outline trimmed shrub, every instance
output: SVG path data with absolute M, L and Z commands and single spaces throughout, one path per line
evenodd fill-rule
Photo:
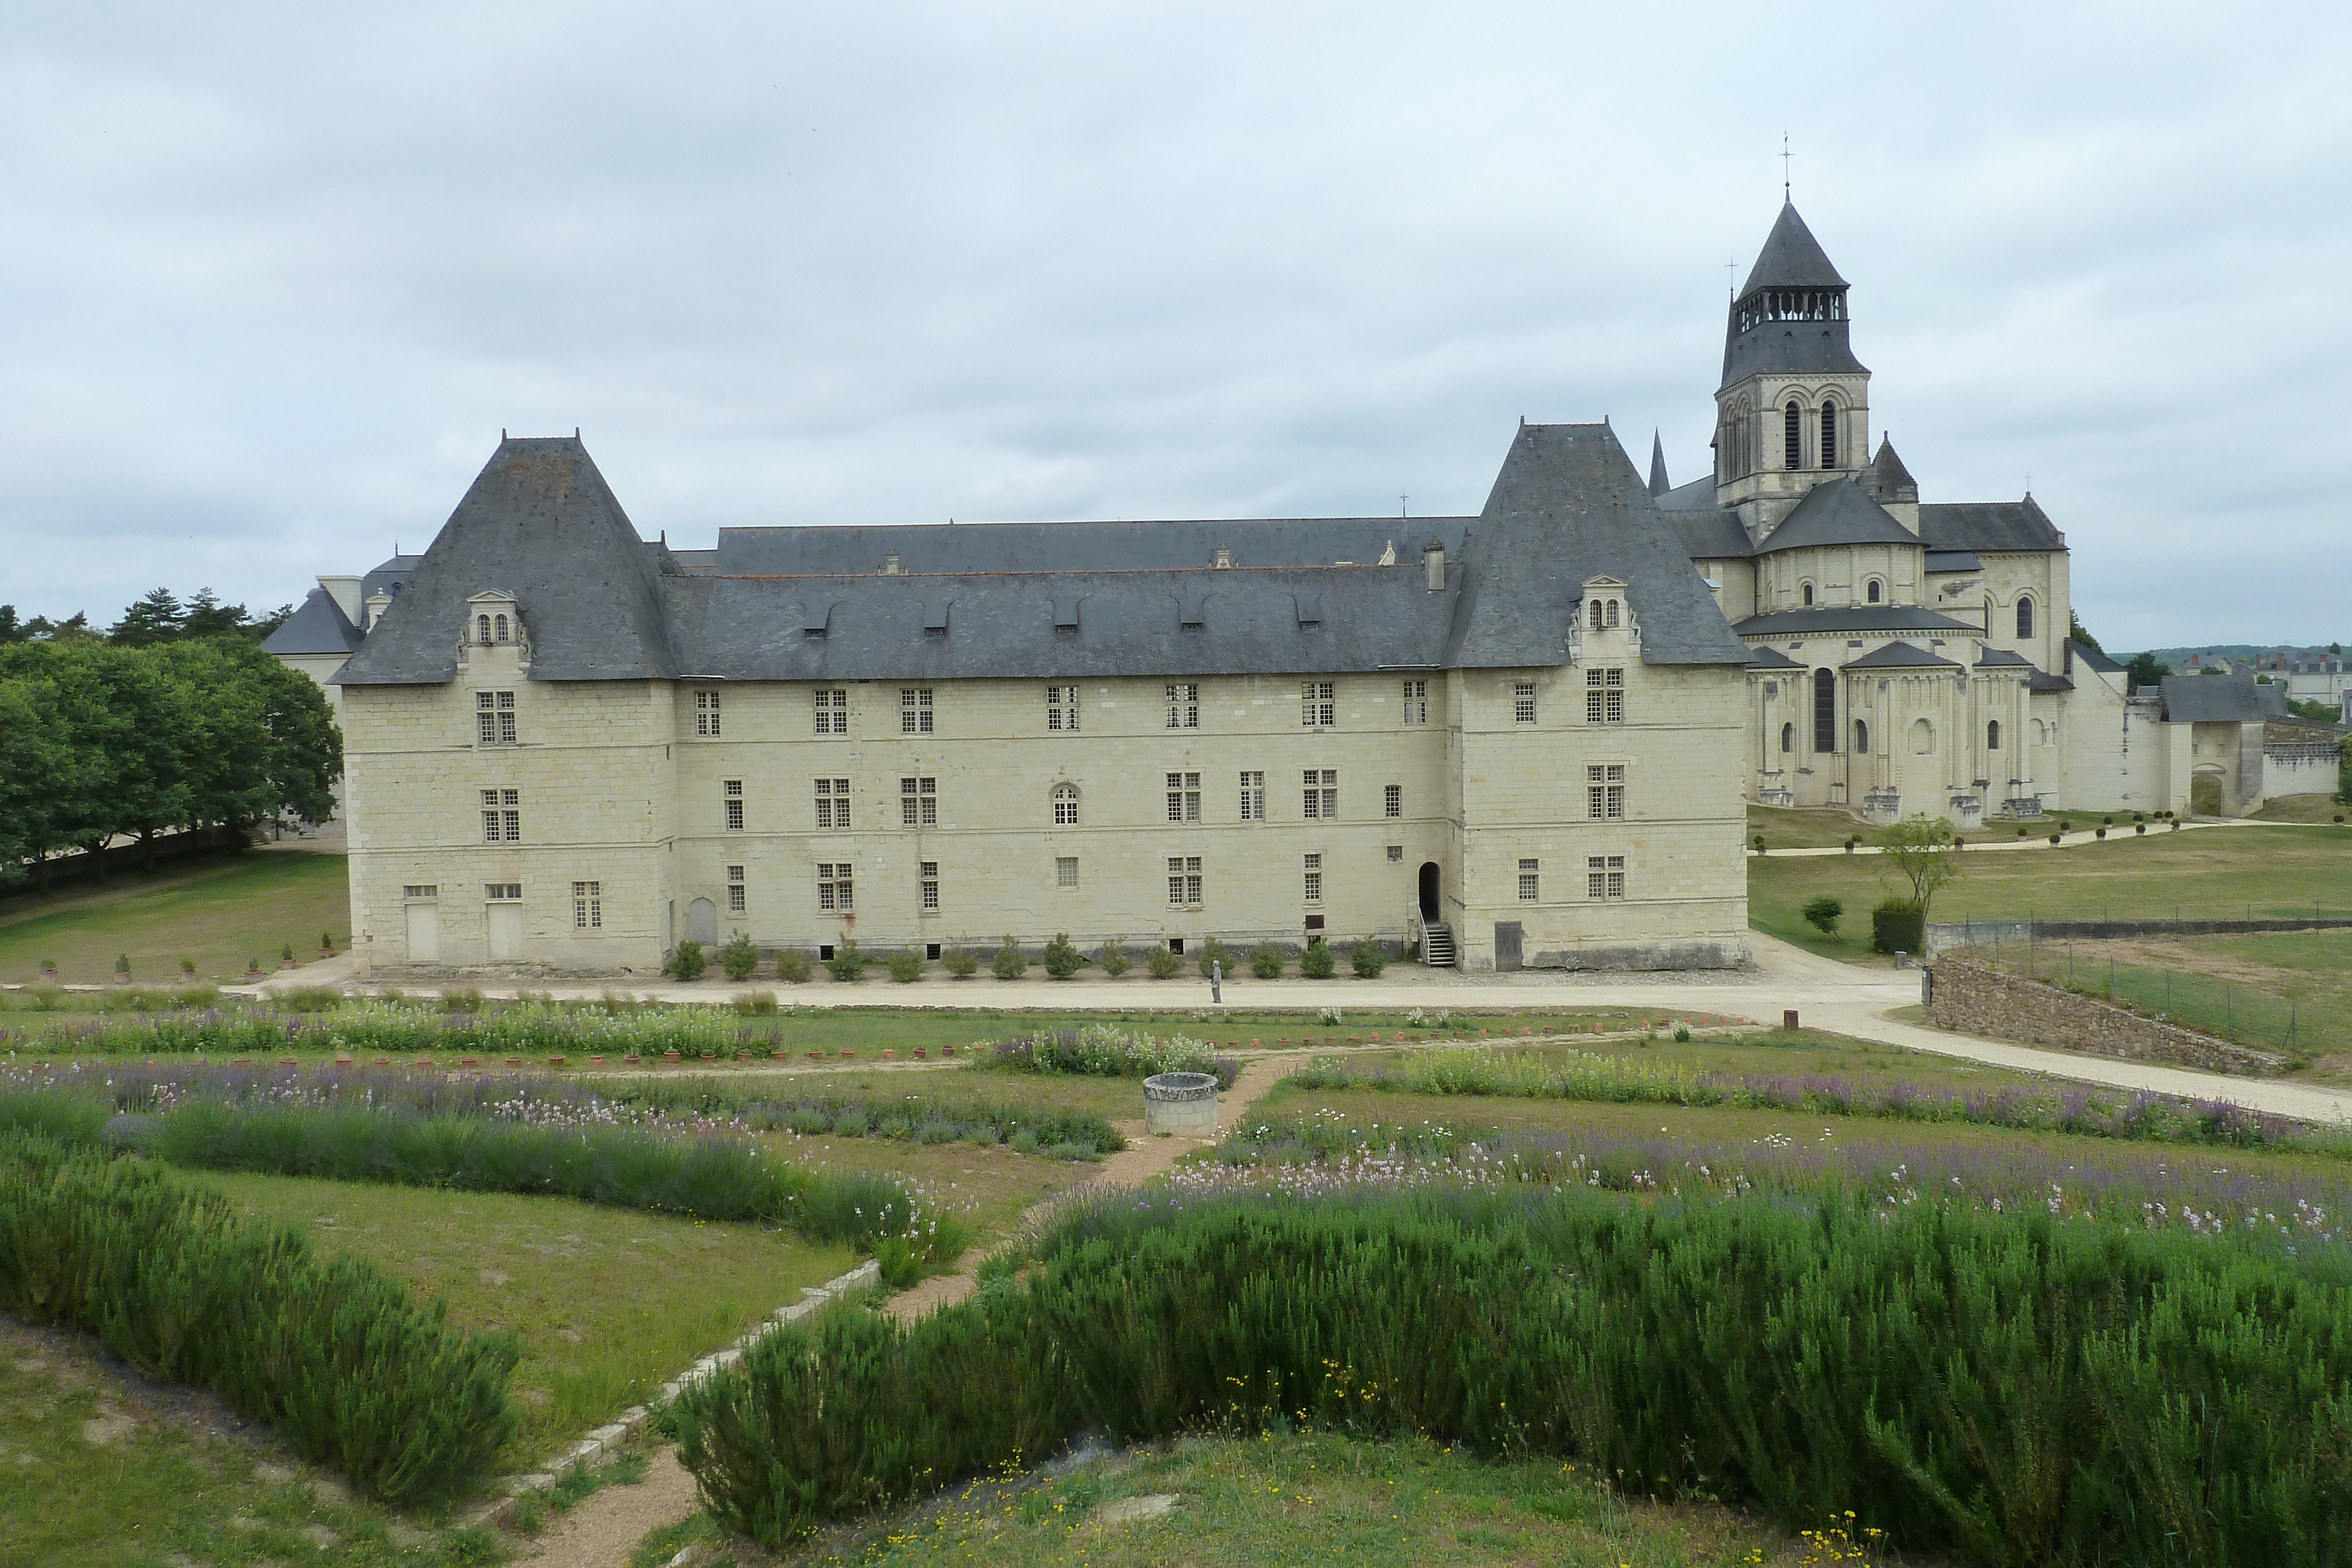
M 1337 971 L 1336 956 L 1328 945 L 1319 939 L 1310 941 L 1300 956 L 1299 967 L 1302 977 L 1319 980 L 1332 978 Z
M 1801 914 L 1804 920 L 1827 936 L 1835 936 L 1837 925 L 1843 913 L 1842 901 L 1833 896 L 1822 895 L 1809 900 L 1802 907 Z
M 730 982 L 740 982 L 750 977 L 757 969 L 760 960 L 758 949 L 744 932 L 737 929 L 719 951 L 719 961 L 722 971 Z
M 691 938 L 678 941 L 664 971 L 671 977 L 682 981 L 698 980 L 707 970 L 708 962 L 700 943 Z
M 1925 909 L 1921 906 L 1901 899 L 1888 899 L 1873 910 L 1873 950 L 1889 954 L 1900 952 L 1917 956 L 1924 952 Z
M 1286 954 L 1277 946 L 1266 943 L 1252 949 L 1249 961 L 1252 975 L 1262 979 L 1274 979 L 1281 977 L 1286 966 Z
M 885 961 L 888 973 L 893 980 L 901 984 L 917 982 L 920 977 L 926 962 L 920 951 L 914 949 L 903 949 L 891 953 Z
M 1115 936 L 1103 943 L 1097 958 L 1097 966 L 1108 976 L 1115 978 L 1122 977 L 1133 967 L 1133 962 L 1121 939 Z
M 1177 977 L 1183 967 L 1182 956 L 1164 946 L 1152 949 L 1147 959 L 1147 971 L 1151 978 L 1164 980 Z
M 1381 977 L 1388 960 L 1378 941 L 1368 936 L 1354 944 L 1350 950 L 1350 963 L 1354 973 L 1359 978 L 1371 979 Z
M 824 967 L 833 980 L 838 983 L 856 983 L 861 980 L 865 969 L 870 960 L 858 947 L 855 940 L 851 939 L 835 946 L 834 957 L 824 961 Z
M 778 998 L 772 991 L 762 989 L 734 998 L 732 1005 L 735 1011 L 743 1016 L 773 1016 L 779 1011 Z
M 1047 943 L 1043 956 L 1044 966 L 1050 977 L 1059 980 L 1069 979 L 1085 963 L 1084 956 L 1069 939 L 1067 933 L 1059 933 Z
M 943 956 L 942 964 L 953 979 L 961 980 L 971 977 L 977 972 L 978 961 L 977 956 L 966 949 L 961 947 L 949 950 Z
M 1909 1547 L 1972 1565 L 2126 1563 L 2168 1568 L 2315 1568 L 2352 1551 L 2352 1476 L 2341 1460 L 2352 1356 L 2352 1292 L 2331 1265 L 2300 1261 L 2251 1238 L 2211 1238 L 1928 1203 L 1889 1207 L 1853 1196 L 1651 1204 L 1573 1187 L 1542 1195 L 1436 1187 L 1309 1203 L 1266 1195 L 1136 1206 L 1128 1193 L 1077 1203 L 973 1298 L 909 1322 L 841 1307 L 775 1332 L 677 1401 L 680 1455 L 720 1522 L 778 1549 L 823 1522 L 928 1492 L 1095 1429 L 1114 1444 L 1144 1443 L 1215 1422 L 1242 1429 L 1295 1422 L 1374 1437 L 1407 1431 L 1481 1452 L 1568 1455 L 1641 1494 L 1743 1501 L 1790 1531 L 1853 1514 Z
M 139 1159 L 112 1160 L 21 1133 L 0 1138 L 0 1307 L 26 1320 L 89 1331 L 145 1376 L 209 1388 L 231 1408 L 272 1428 L 304 1458 L 341 1469 L 361 1490 L 391 1502 L 419 1504 L 441 1499 L 486 1471 L 520 1423 L 506 1389 L 521 1348 L 514 1333 L 470 1334 L 448 1327 L 442 1303 L 417 1307 L 404 1288 L 356 1256 L 314 1257 L 299 1228 L 242 1218 L 217 1194 L 171 1185 L 159 1166 Z
M 1218 938 L 1211 936 L 1203 942 L 1195 958 L 1197 969 L 1202 977 L 1209 977 L 1214 970 L 1221 969 L 1224 975 L 1236 974 L 1237 967 L 1234 953 Z
M 1008 933 L 996 953 L 992 965 L 992 974 L 1000 980 L 1010 981 L 1021 978 L 1028 967 L 1028 961 L 1013 936 Z
M 809 956 L 803 951 L 789 948 L 779 951 L 775 960 L 775 967 L 778 978 L 791 984 L 803 984 L 810 980 L 813 971 Z
M 1223 1086 L 1230 1088 L 1237 1071 L 1230 1059 L 1215 1057 L 1207 1042 L 1181 1036 L 1158 1037 L 1107 1023 L 1088 1023 L 1074 1029 L 1035 1031 L 992 1042 L 992 1065 L 1026 1071 L 1140 1078 L 1169 1071 L 1208 1072 L 1218 1077 Z

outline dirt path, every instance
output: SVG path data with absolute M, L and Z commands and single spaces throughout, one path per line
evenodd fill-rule
M 626 1568 L 633 1552 L 651 1531 L 686 1518 L 698 1503 L 694 1480 L 678 1464 L 674 1449 L 665 1445 L 653 1451 L 646 1479 L 637 1485 L 606 1487 L 583 1500 L 550 1528 L 520 1562 L 527 1568 Z M 1032 1206 L 1015 1225 L 1014 1236 L 1076 1193 L 1139 1184 L 1171 1168 L 1200 1144 L 1192 1140 L 1148 1135 L 1140 1120 L 1118 1124 L 1130 1146 L 1096 1164 L 1086 1179 Z M 976 1287 L 977 1271 L 986 1258 L 1012 1241 L 1011 1236 L 986 1250 L 968 1253 L 957 1273 L 932 1278 L 889 1299 L 885 1310 L 907 1322 L 969 1297 Z M 1246 1062 L 1232 1089 L 1220 1096 L 1220 1124 L 1229 1128 L 1308 1053 L 1291 1052 L 1261 1056 Z

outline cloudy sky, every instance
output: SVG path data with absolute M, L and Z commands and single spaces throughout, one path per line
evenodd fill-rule
M 2078 612 L 2109 647 L 2352 638 L 2341 366 L 2352 359 L 2352 8 L 2337 4 L 1610 5 L 1122 4 L 130 5 L 14 7 L 0 69 L 0 601 L 104 621 L 158 582 L 266 606 L 430 538 L 499 436 L 582 430 L 642 532 L 698 546 L 731 524 L 1387 513 L 1475 511 L 1517 420 L 1611 420 L 1643 460 L 1655 426 L 1678 482 L 1706 468 L 1729 262 L 1743 276 L 1779 205 L 1786 131 L 1798 205 L 1853 287 L 1856 350 L 1875 373 L 1872 408 L 1933 500 L 2037 497 L 2070 538 Z

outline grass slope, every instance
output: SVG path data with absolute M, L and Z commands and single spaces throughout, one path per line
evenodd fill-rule
M 661 1383 L 813 1287 L 854 1267 L 856 1257 L 846 1248 L 816 1247 L 751 1226 L 697 1221 L 603 1208 L 556 1197 L 462 1193 L 272 1176 L 205 1173 L 187 1179 L 223 1191 L 242 1211 L 302 1223 L 319 1249 L 347 1249 L 371 1260 L 424 1296 L 447 1299 L 452 1322 L 474 1329 L 518 1329 L 526 1346 L 512 1385 L 524 1425 L 502 1461 L 510 1469 L 529 1469 L 552 1450 L 654 1394 Z
M 146 984 L 173 983 L 182 956 L 194 958 L 200 977 L 218 979 L 241 976 L 250 957 L 274 968 L 282 947 L 290 942 L 298 957 L 315 957 L 320 934 L 333 932 L 339 951 L 349 943 L 349 902 L 344 856 L 331 852 L 260 852 L 149 876 L 125 872 L 103 888 L 85 888 L 43 899 L 28 894 L 0 902 L 0 977 L 33 979 L 42 959 L 57 960 L 60 978 L 69 983 L 98 983 L 110 979 L 117 954 L 128 953 L 134 977 Z

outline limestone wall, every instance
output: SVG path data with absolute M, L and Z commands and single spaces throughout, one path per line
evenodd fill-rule
M 1938 1026 L 1992 1038 L 2228 1073 L 2256 1075 L 2276 1072 L 2284 1061 L 2276 1055 L 2221 1040 L 2042 983 L 2003 974 L 1966 960 L 1946 956 L 1928 967 L 1927 1020 Z

